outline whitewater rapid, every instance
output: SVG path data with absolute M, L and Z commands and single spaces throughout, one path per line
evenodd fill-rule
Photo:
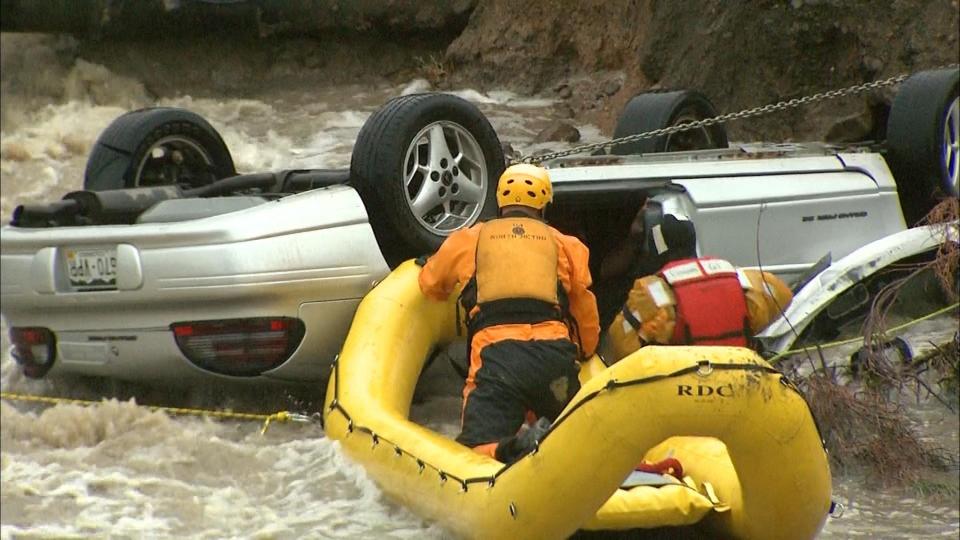
M 299 409 L 320 399 L 323 390 L 287 392 L 254 388 L 224 390 L 214 387 L 146 387 L 83 378 L 27 380 L 6 352 L 10 343 L 3 323 L 0 386 L 4 392 L 93 400 L 99 404 L 39 404 L 2 400 L 0 412 L 0 538 L 446 538 L 446 533 L 388 501 L 360 468 L 348 461 L 316 424 L 274 424 L 262 435 L 261 423 L 174 415 L 144 407 L 151 404 L 264 413 Z M 202 115 L 222 134 L 239 172 L 301 168 L 347 168 L 354 140 L 365 119 L 390 96 L 431 89 L 425 80 L 274 88 L 250 95 L 154 95 L 141 81 L 114 73 L 109 66 L 63 55 L 62 37 L 4 35 L 0 132 L 0 215 L 6 224 L 15 205 L 59 199 L 69 191 L 81 189 L 86 156 L 100 132 L 118 115 L 135 108 L 158 105 L 188 108 Z M 859 477 L 836 478 L 836 498 L 847 506 L 845 517 L 828 521 L 823 538 L 874 537 L 892 538 L 957 537 L 960 527 L 957 497 L 919 499 L 908 489 L 868 488 Z M 487 114 L 502 140 L 523 153 L 568 147 L 558 143 L 532 144 L 535 135 L 558 116 L 552 98 L 462 88 L 455 93 L 477 104 Z M 448 365 L 439 364 L 425 378 L 412 414 L 425 425 L 452 435 L 456 432 L 459 384 Z M 957 455 L 957 416 L 926 404 L 914 410 L 922 428 Z M 595 126 L 580 125 L 583 143 L 604 139 Z M 951 330 L 939 324 L 918 330 L 918 338 Z M 160 66 L 172 77 L 176 76 L 175 66 Z

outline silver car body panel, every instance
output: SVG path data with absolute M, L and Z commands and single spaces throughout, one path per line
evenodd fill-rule
M 959 242 L 958 221 L 948 225 L 936 225 L 916 227 L 893 234 L 864 246 L 833 263 L 816 276 L 798 292 L 784 314 L 757 336 L 771 353 L 779 354 L 790 349 L 797 338 L 819 313 L 835 299 L 857 283 L 901 260 L 936 249 L 946 241 Z
M 302 344 L 289 360 L 264 376 L 297 379 L 320 376 L 316 365 L 329 364 L 338 350 L 359 300 L 390 271 L 380 252 L 359 195 L 350 187 L 336 186 L 290 196 L 231 213 L 183 222 L 45 229 L 2 228 L 0 293 L 8 326 L 44 326 L 56 332 L 59 352 L 51 374 L 59 371 L 142 379 L 172 378 L 205 373 L 181 356 L 168 325 L 175 322 L 270 316 L 300 317 L 308 328 Z M 117 290 L 76 292 L 68 284 L 63 249 L 80 246 L 117 248 Z
M 168 325 L 175 322 L 270 316 L 299 317 L 306 325 L 304 340 L 288 361 L 262 377 L 304 382 L 324 378 L 345 336 L 360 299 L 389 272 L 369 222 L 367 210 L 355 189 L 343 185 L 318 189 L 259 204 L 250 200 L 200 204 L 189 199 L 165 201 L 149 212 L 145 224 L 25 229 L 6 226 L 0 234 L 0 294 L 3 314 L 9 326 L 43 326 L 55 331 L 59 354 L 51 373 L 68 372 L 147 380 L 193 376 L 217 377 L 194 366 L 180 353 Z M 838 258 L 869 242 L 906 229 L 893 179 L 881 156 L 870 153 L 841 153 L 821 146 L 759 145 L 717 150 L 600 158 L 597 164 L 579 166 L 577 159 L 548 162 L 556 193 L 566 197 L 605 192 L 640 191 L 663 204 L 665 211 L 688 217 L 697 227 L 700 253 L 724 257 L 741 266 L 764 267 L 790 280 L 804 272 L 829 250 Z M 66 273 L 65 250 L 80 247 L 117 249 L 117 290 L 92 292 L 73 291 Z M 176 222 L 199 211 L 217 213 L 217 208 L 226 213 Z
M 550 171 L 557 192 L 589 192 L 604 184 L 614 186 L 627 185 L 642 188 L 663 205 L 664 212 L 684 217 L 696 225 L 699 253 L 724 257 L 737 266 L 753 268 L 761 266 L 790 282 L 804 273 L 828 250 L 841 257 L 872 241 L 906 229 L 893 178 L 880 155 L 860 153 L 741 159 L 707 161 L 708 152 L 683 153 L 699 157 L 678 163 L 663 161 L 671 154 L 659 154 L 652 163 L 557 168 Z

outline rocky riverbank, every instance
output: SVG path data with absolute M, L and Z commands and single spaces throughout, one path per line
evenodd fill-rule
M 696 88 L 705 92 L 723 113 L 958 62 L 958 2 L 950 0 L 919 0 L 890 2 L 813 0 L 734 2 L 723 1 L 578 3 L 560 0 L 521 4 L 505 0 L 480 1 L 463 32 L 448 47 L 444 58 L 454 76 L 535 92 L 555 93 L 564 98 L 576 117 L 585 118 L 610 133 L 624 103 L 637 92 L 662 88 Z M 893 94 L 889 90 L 852 99 L 843 99 L 728 126 L 735 139 L 824 139 L 834 126 L 847 118 L 859 118 L 861 132 L 873 129 L 871 111 Z M 857 136 L 848 129 L 836 136 Z

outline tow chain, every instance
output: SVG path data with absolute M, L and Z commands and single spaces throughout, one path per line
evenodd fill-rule
M 907 73 L 885 79 L 852 86 L 846 88 L 828 91 L 735 112 L 667 127 L 597 143 L 582 145 L 566 150 L 537 155 L 525 156 L 511 163 L 529 163 L 538 164 L 548 160 L 600 149 L 608 149 L 619 145 L 637 141 L 711 126 L 729 121 L 760 116 L 821 101 L 856 95 L 865 92 L 899 84 L 912 74 Z M 954 68 L 959 64 L 949 64 L 932 69 Z
M 263 424 L 260 433 L 264 434 L 272 422 L 283 423 L 289 422 L 308 423 L 317 423 L 322 425 L 322 417 L 318 412 L 311 415 L 286 411 L 280 411 L 272 414 L 244 413 L 199 409 L 156 406 L 136 405 L 154 411 L 162 411 L 169 414 L 178 415 L 190 415 L 214 417 L 237 420 L 262 420 Z M 98 401 L 14 393 L 10 392 L 0 392 L 0 398 L 6 400 L 45 403 L 50 405 L 67 404 L 86 406 L 99 405 L 104 401 Z

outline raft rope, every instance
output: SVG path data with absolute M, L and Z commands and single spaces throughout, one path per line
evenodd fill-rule
M 322 423 L 322 417 L 318 412 L 311 415 L 286 411 L 281 411 L 271 414 L 249 413 L 188 408 L 169 407 L 137 404 L 138 407 L 146 408 L 152 411 L 161 411 L 173 415 L 192 415 L 237 420 L 251 420 L 264 421 L 260 432 L 262 436 L 272 422 L 283 423 L 291 422 L 306 423 Z M 5 400 L 44 403 L 49 405 L 68 404 L 87 406 L 100 405 L 105 401 L 99 401 L 23 394 L 8 392 L 0 392 L 0 398 Z
M 864 341 L 863 335 L 853 338 L 819 345 L 815 345 L 784 351 L 772 357 L 767 361 L 773 365 L 784 357 L 800 353 L 805 353 L 832 348 Z M 894 333 L 912 326 L 918 323 L 935 317 L 956 309 L 960 306 L 960 302 L 957 302 L 918 318 L 886 330 L 885 333 Z
M 447 472 L 412 453 L 404 449 L 398 444 L 378 434 L 371 428 L 357 424 L 340 400 L 339 385 L 339 356 L 334 362 L 331 369 L 334 380 L 334 396 L 327 408 L 327 413 L 339 412 L 347 422 L 347 435 L 357 432 L 368 434 L 371 438 L 371 449 L 375 449 L 381 443 L 392 445 L 395 456 L 399 458 L 406 456 L 415 460 L 420 475 L 427 467 L 437 473 L 441 485 L 450 479 L 460 485 L 461 492 L 468 492 L 470 484 L 485 484 L 490 488 L 494 487 L 498 478 L 511 468 L 512 464 L 506 464 L 491 476 L 462 478 Z M 620 381 L 611 378 L 603 387 L 584 396 L 555 421 L 545 435 L 544 439 L 576 410 L 601 395 L 616 389 L 646 384 L 696 373 L 705 376 L 715 370 L 755 372 L 780 377 L 779 382 L 799 395 L 806 401 L 801 391 L 780 372 L 772 367 L 756 364 L 713 364 L 708 360 L 702 360 L 695 364 L 668 374 L 662 374 L 636 379 Z M 539 443 L 530 453 L 535 455 L 539 450 Z M 515 509 L 510 514 L 515 517 Z M 682 484 L 691 489 L 689 485 Z M 817 425 L 818 435 L 820 431 Z

